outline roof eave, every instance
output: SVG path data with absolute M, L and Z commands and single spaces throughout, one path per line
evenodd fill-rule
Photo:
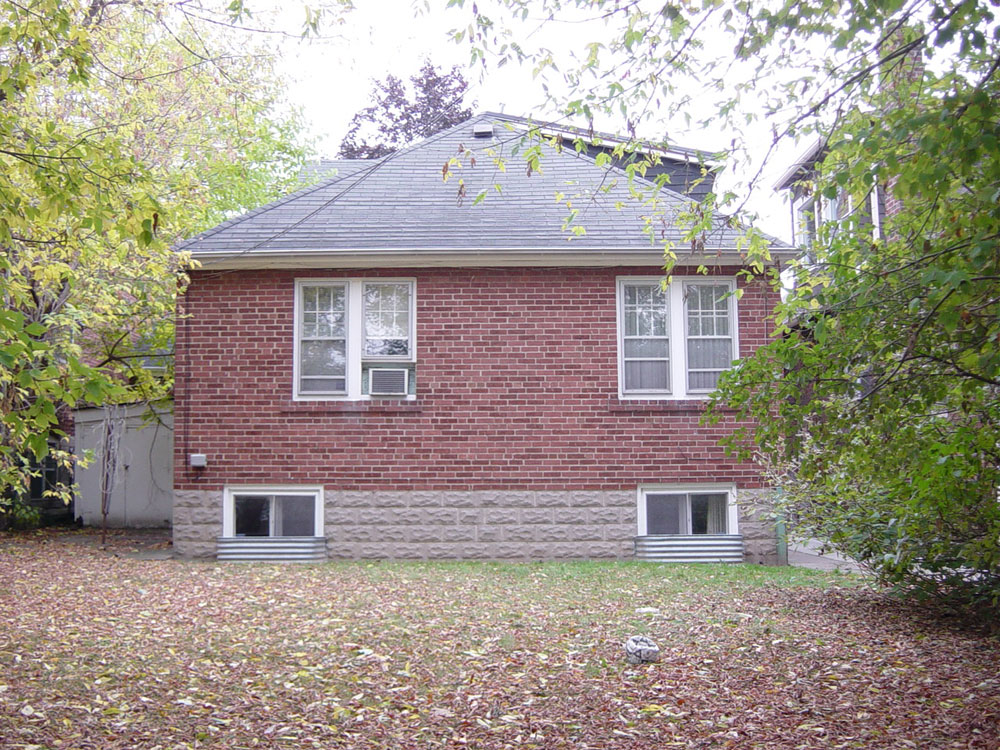
M 800 173 L 807 167 L 809 167 L 815 163 L 824 143 L 819 139 L 815 139 L 808 147 L 789 167 L 774 184 L 773 189 L 776 191 L 784 190 L 789 188 L 800 179 Z
M 563 250 L 523 248 L 479 250 L 471 249 L 431 249 L 395 248 L 323 249 L 287 251 L 256 251 L 251 254 L 222 250 L 197 252 L 191 256 L 204 268 L 221 269 L 316 268 L 472 267 L 569 267 L 662 266 L 664 262 L 663 250 L 656 248 L 611 248 L 593 250 L 570 246 Z M 695 255 L 678 254 L 677 265 L 712 265 L 741 266 L 746 263 L 746 256 L 733 247 Z M 798 250 L 790 249 L 771 249 L 774 260 L 784 260 L 797 256 Z

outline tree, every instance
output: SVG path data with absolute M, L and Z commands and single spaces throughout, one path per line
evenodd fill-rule
M 462 106 L 469 86 L 457 66 L 444 74 L 426 60 L 418 72 L 409 78 L 412 97 L 400 78 L 390 75 L 383 81 L 375 81 L 371 96 L 372 105 L 354 114 L 338 155 L 345 158 L 371 159 L 383 157 L 416 140 L 425 138 L 468 119 L 472 114 L 471 108 Z
M 34 0 L 28 3 L 0 2 L 3 80 L 0 84 L 0 285 L 5 303 L 0 315 L 0 516 L 27 486 L 40 461 L 50 456 L 66 466 L 74 459 L 62 439 L 61 409 L 79 404 L 152 400 L 169 393 L 172 381 L 140 366 L 150 355 L 170 352 L 175 297 L 184 280 L 185 257 L 170 250 L 177 240 L 267 200 L 292 182 L 303 156 L 297 115 L 282 108 L 279 82 L 263 49 L 247 50 L 232 28 L 195 3 Z
M 825 147 L 813 189 L 828 198 L 847 195 L 853 207 L 865 207 L 874 187 L 889 197 L 894 208 L 875 239 L 859 208 L 822 232 L 808 261 L 793 265 L 795 286 L 776 314 L 777 338 L 726 376 L 713 401 L 753 420 L 728 441 L 733 450 L 756 455 L 782 491 L 779 507 L 800 534 L 820 537 L 909 593 L 943 600 L 967 610 L 996 612 L 1000 599 L 1000 122 L 1000 26 L 990 3 L 907 0 L 875 4 L 826 0 L 778 0 L 766 4 L 712 0 L 691 4 L 589 0 L 506 0 L 500 4 L 514 17 L 572 18 L 585 30 L 588 16 L 600 20 L 600 33 L 575 67 L 548 50 L 530 51 L 517 29 L 503 28 L 478 5 L 457 38 L 471 41 L 474 59 L 531 62 L 540 70 L 561 70 L 573 93 L 555 101 L 566 114 L 623 113 L 633 133 L 653 119 L 692 115 L 708 91 L 717 98 L 700 123 L 734 133 L 729 162 L 742 168 L 743 196 L 720 194 L 709 206 L 740 214 L 742 197 L 760 186 L 761 176 L 784 142 L 804 135 L 820 136 Z M 748 264 L 767 261 L 765 245 L 748 245 Z M 704 211 L 690 227 L 690 239 L 712 228 Z

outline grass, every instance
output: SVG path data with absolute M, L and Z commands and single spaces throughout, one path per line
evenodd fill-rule
M 537 747 L 542 748 L 1000 747 L 998 642 L 936 621 L 859 586 L 858 579 L 842 574 L 748 566 L 663 566 L 635 563 L 335 563 L 312 566 L 224 565 L 170 561 L 143 561 L 65 542 L 58 534 L 0 538 L 0 746 L 46 748 L 309 748 Z M 621 642 L 634 633 L 646 633 L 662 647 L 661 662 L 636 668 L 626 665 Z

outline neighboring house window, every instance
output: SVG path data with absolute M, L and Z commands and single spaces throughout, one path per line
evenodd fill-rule
M 864 202 L 856 209 L 850 195 L 841 190 L 834 198 L 814 195 L 810 193 L 795 200 L 794 205 L 795 224 L 794 231 L 794 242 L 802 248 L 808 250 L 813 246 L 823 228 L 828 238 L 836 232 L 839 225 L 856 213 L 861 226 L 871 226 L 873 238 L 880 238 L 880 226 L 878 190 L 873 188 L 870 199 Z
M 281 487 L 273 488 L 227 488 L 224 497 L 223 522 L 223 537 L 309 537 L 322 536 L 322 490 L 318 488 Z
M 733 501 L 734 491 L 730 488 L 705 487 L 701 488 L 641 488 L 639 492 L 638 521 L 638 536 L 671 535 L 725 535 L 738 533 L 736 507 Z
M 808 250 L 812 247 L 816 240 L 817 232 L 817 204 L 814 196 L 810 195 L 796 201 L 794 205 L 795 224 L 793 241 L 801 248 Z
M 390 362 L 411 363 L 415 361 L 414 311 L 415 307 L 415 281 L 394 279 L 380 280 L 347 279 L 325 280 L 302 280 L 296 281 L 295 328 L 294 392 L 297 399 L 363 398 L 363 371 L 367 371 L 368 363 Z
M 619 278 L 619 362 L 621 395 L 630 397 L 675 398 L 695 397 L 713 390 L 717 386 L 719 375 L 731 366 L 737 354 L 735 285 L 731 279 L 674 279 L 666 285 L 658 278 Z
M 839 193 L 837 197 L 831 198 L 822 198 L 821 203 L 823 210 L 823 223 L 832 223 L 839 222 L 842 217 L 842 202 Z
M 30 478 L 28 497 L 32 500 L 43 500 L 49 498 L 45 493 L 57 492 L 68 487 L 72 484 L 73 477 L 68 468 L 59 463 L 53 456 L 49 455 L 40 461 L 32 461 L 32 469 L 38 473 Z

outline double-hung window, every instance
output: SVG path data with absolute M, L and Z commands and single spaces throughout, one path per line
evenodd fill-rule
M 622 370 L 625 391 L 632 393 L 669 393 L 671 388 L 670 333 L 669 295 L 658 280 L 626 282 L 621 287 L 622 321 Z
M 816 240 L 818 225 L 822 217 L 817 215 L 817 201 L 811 193 L 795 200 L 793 204 L 793 216 L 794 220 L 793 231 L 793 240 L 795 244 L 807 251 L 811 249 Z
M 688 398 L 709 392 L 717 386 L 719 375 L 730 367 L 737 354 L 735 285 L 731 279 L 673 279 L 668 284 L 659 278 L 621 278 L 618 285 L 619 317 L 619 373 L 620 393 L 623 397 L 644 398 Z
M 818 239 L 824 236 L 827 240 L 834 235 L 839 225 L 847 221 L 856 212 L 850 195 L 839 190 L 833 198 L 822 195 L 816 195 L 810 192 L 801 195 L 793 201 L 793 239 L 796 244 L 808 252 Z M 875 188 L 869 201 L 861 204 L 858 218 L 864 225 L 872 225 L 873 236 L 877 238 L 880 234 L 877 189 Z
M 348 283 L 324 283 L 300 286 L 300 319 L 298 347 L 299 361 L 298 389 L 300 394 L 334 395 L 347 393 L 347 309 Z
M 730 288 L 727 284 L 685 283 L 684 288 L 687 367 L 687 392 L 705 392 L 715 388 L 721 373 L 730 367 L 734 358 L 733 335 Z
M 367 370 L 377 366 L 406 369 L 409 374 L 404 380 L 411 383 L 415 351 L 415 284 L 413 280 L 385 279 L 304 279 L 296 281 L 295 318 L 294 390 L 295 398 L 302 400 L 364 398 Z

